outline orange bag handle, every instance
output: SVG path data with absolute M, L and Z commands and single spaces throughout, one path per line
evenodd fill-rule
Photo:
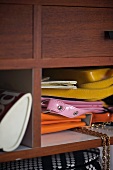
M 92 123 L 103 122 L 112 122 L 113 120 L 113 114 L 111 114 L 108 112 L 104 113 L 98 114 L 97 113 L 93 113 L 92 116 Z

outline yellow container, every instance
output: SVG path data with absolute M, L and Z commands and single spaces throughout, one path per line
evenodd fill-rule
M 92 69 L 69 69 L 65 68 L 67 69 L 47 69 L 44 76 L 48 76 L 53 80 L 76 80 L 78 86 L 84 83 L 88 83 L 96 81 L 102 80 L 106 78 L 106 76 L 108 77 L 112 75 L 113 75 L 113 70 L 112 72 L 110 68 L 106 68 Z
M 111 69 L 109 68 L 103 68 L 101 69 L 89 69 L 85 70 L 84 68 L 84 70 L 80 70 L 76 71 L 75 76 L 78 82 L 78 84 L 88 83 L 97 81 L 105 79 L 106 77 L 107 72 Z

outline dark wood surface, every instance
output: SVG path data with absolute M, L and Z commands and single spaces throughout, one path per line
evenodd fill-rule
M 103 8 L 97 8 L 75 7 L 57 7 L 51 6 L 53 7 L 43 7 L 42 10 L 42 57 L 45 58 L 59 58 L 66 57 L 64 58 L 87 57 L 91 57 L 112 56 L 113 46 L 113 41 L 108 39 L 105 39 L 104 32 L 105 31 L 109 30 L 113 30 L 113 9 Z
M 7 4 L 5 3 L 10 4 L 8 3 L 15 4 L 31 4 L 46 5 L 57 5 L 72 6 L 82 6 L 97 7 L 111 7 L 109 8 L 113 7 L 113 3 L 112 0 L 94 0 L 96 1 L 92 0 L 83 0 L 85 1 L 81 0 L 65 0 L 67 1 L 63 0 L 53 0 L 55 1 L 51 0 L 7 0 L 9 1 L 5 0 L 0 0 L 0 3 L 5 4 L 3 3 Z
M 15 59 L 22 58 L 32 58 L 32 51 L 33 53 L 32 45 L 32 41 L 33 37 L 32 32 L 32 16 L 32 5 L 0 5 L 0 58 L 5 58 L 3 59 L 10 58 L 17 58 Z
M 19 0 L 0 0 L 0 70 L 13 70 L 32 69 L 32 88 L 33 102 L 31 122 L 32 126 L 32 131 L 29 131 L 31 137 L 32 134 L 32 147 L 30 150 L 29 148 L 21 151 L 15 151 L 8 153 L 0 153 L 0 162 L 8 161 L 17 159 L 28 158 L 57 153 L 84 149 L 88 148 L 101 146 L 101 141 L 100 139 L 75 143 L 53 146 L 45 147 L 41 147 L 41 138 L 40 133 L 41 127 L 40 123 L 41 119 L 40 110 L 41 110 L 40 106 L 41 88 L 40 88 L 42 69 L 47 68 L 72 67 L 76 68 L 86 66 L 113 66 L 113 40 L 104 40 L 104 30 L 113 30 L 113 0 L 100 0 L 96 1 L 92 0 L 76 0 L 53 0 L 55 1 L 49 0 Z M 113 144 L 113 138 L 111 138 L 111 144 Z

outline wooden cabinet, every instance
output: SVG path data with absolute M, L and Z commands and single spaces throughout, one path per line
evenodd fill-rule
M 101 146 L 101 139 L 94 137 L 77 133 L 70 130 L 63 132 L 45 135 L 41 135 L 41 85 L 42 74 L 45 69 L 54 68 L 67 68 L 92 67 L 99 67 L 101 66 L 112 67 L 113 63 L 113 40 L 105 38 L 104 31 L 113 31 L 113 2 L 105 0 L 104 1 L 100 0 L 97 3 L 92 0 L 81 1 L 83 0 L 76 1 L 70 0 L 66 1 L 62 0 L 55 0 L 54 2 L 51 0 L 27 0 L 29 1 L 22 0 L 18 1 L 10 0 L 8 2 L 5 0 L 0 0 L 0 80 L 1 78 L 0 88 L 8 88 L 32 93 L 33 99 L 32 111 L 28 127 L 23 140 L 19 148 L 12 152 L 3 152 L 1 149 L 0 156 L 0 162 L 8 161 L 53 154 L 57 153 L 83 149 Z M 112 132 L 109 132 L 111 137 L 111 144 L 113 144 L 113 137 Z
M 42 9 L 42 57 L 45 58 L 66 58 L 85 57 L 94 56 L 92 57 L 112 56 L 112 51 L 113 41 L 111 41 L 105 38 L 104 31 L 106 31 L 113 30 L 113 24 L 112 20 L 113 10 L 112 8 L 108 9 L 109 8 L 79 7 L 75 7 L 49 6 L 44 6 Z

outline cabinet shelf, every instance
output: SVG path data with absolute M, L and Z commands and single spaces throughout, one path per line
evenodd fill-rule
M 99 141 L 99 139 L 100 138 L 89 135 L 83 134 L 76 132 L 68 130 L 68 131 L 61 132 L 57 133 L 42 135 L 41 139 L 42 143 L 42 145 L 40 146 L 44 147 L 58 145 L 69 144 L 73 143 L 77 143 L 81 142 L 80 143 L 88 141 L 92 141 L 91 143 L 95 140 Z M 106 130 L 105 129 L 104 133 L 107 132 L 107 133 L 111 138 L 111 142 L 113 137 L 113 136 L 112 132 L 113 134 L 113 128 L 111 127 L 110 126 L 111 130 L 107 130 L 108 129 L 110 128 L 106 128 Z
M 78 67 L 91 66 L 89 67 L 94 66 L 111 66 L 113 63 L 113 56 L 109 56 L 105 57 L 101 56 L 102 57 L 97 58 L 99 57 L 86 57 L 70 58 L 51 58 L 41 59 L 40 62 L 40 66 L 43 68 L 52 68 L 67 67 Z
M 113 64 L 113 56 L 109 56 L 105 57 L 101 56 L 100 58 L 96 57 L 87 57 L 69 58 L 50 58 L 42 59 L 44 58 L 38 59 L 20 59 L 0 59 L 0 70 L 7 70 L 27 69 L 33 69 L 37 68 L 41 69 L 46 68 L 58 68 L 63 67 L 61 68 L 70 67 L 82 67 L 89 66 L 87 67 L 96 66 L 112 66 Z M 81 63 L 80 61 L 81 59 Z
M 20 146 L 16 151 L 8 153 L 2 152 L 0 152 L 0 161 L 9 161 L 16 160 L 25 159 L 27 154 L 27 158 L 30 158 L 40 156 L 38 157 L 43 156 L 60 153 L 72 151 L 77 150 L 82 150 L 94 147 L 100 147 L 101 145 L 101 139 L 97 137 L 90 136 L 88 135 L 75 132 L 71 131 L 64 131 L 64 132 L 42 135 L 41 140 L 41 147 L 32 148 L 25 146 Z M 108 130 L 107 129 L 103 132 L 107 132 L 111 138 L 110 140 L 111 145 L 113 145 L 113 136 L 112 131 L 113 131 L 113 127 L 112 126 L 112 130 Z M 111 129 L 111 127 L 109 128 Z

